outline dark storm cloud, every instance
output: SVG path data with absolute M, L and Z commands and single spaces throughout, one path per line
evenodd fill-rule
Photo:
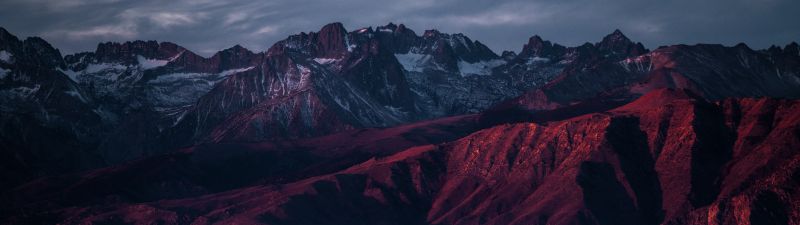
M 372 0 L 281 0 L 261 1 L 239 0 L 226 1 L 212 0 L 187 0 L 167 1 L 145 0 L 132 1 L 118 0 L 2 0 L 0 4 L 0 25 L 20 36 L 42 36 L 66 53 L 93 50 L 98 42 L 143 39 L 175 42 L 204 55 L 238 44 L 256 51 L 263 51 L 273 43 L 291 34 L 317 30 L 324 24 L 336 21 L 343 22 L 349 30 L 392 22 L 405 24 L 419 33 L 427 29 L 438 29 L 444 32 L 463 33 L 490 46 L 495 50 L 519 50 L 529 37 L 536 34 L 553 41 L 567 45 L 577 45 L 587 42 L 595 42 L 618 27 L 631 38 L 653 48 L 662 45 L 681 43 L 721 43 L 729 45 L 744 42 L 755 48 L 763 48 L 773 44 L 783 45 L 800 39 L 800 0 L 696 0 L 692 1 L 608 0 L 471 1 L 437 0 L 376 1 Z

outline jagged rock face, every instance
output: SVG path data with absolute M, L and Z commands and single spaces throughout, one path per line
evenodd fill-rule
M 226 80 L 201 99 L 198 104 L 184 115 L 174 131 L 170 131 L 177 135 L 194 134 L 189 140 L 198 140 L 214 142 L 224 140 L 250 140 L 259 138 L 292 136 L 299 137 L 313 136 L 351 129 L 355 126 L 379 126 L 397 122 L 396 115 L 388 114 L 382 106 L 361 96 L 369 95 L 347 84 L 345 80 L 329 72 L 322 66 L 309 59 L 282 54 L 268 56 L 260 67 L 244 73 L 237 74 Z
M 294 49 L 277 46 L 272 48 L 259 67 L 249 72 L 234 75 L 217 86 L 198 102 L 179 122 L 171 133 L 180 135 L 195 134 L 188 141 L 254 140 L 287 137 L 304 137 L 320 135 L 360 127 L 388 126 L 412 120 L 413 106 L 401 69 L 395 61 L 391 65 L 393 58 L 386 58 L 387 54 L 365 46 L 356 49 L 361 51 L 352 50 L 330 62 L 303 53 L 302 49 Z
M 217 82 L 234 73 L 244 71 L 247 67 L 236 67 L 252 63 L 259 56 L 248 51 L 239 49 L 221 53 L 214 59 L 204 59 L 175 44 L 139 41 L 123 43 L 101 43 L 95 52 L 88 52 L 62 57 L 59 51 L 43 40 L 35 37 L 21 41 L 2 29 L 0 43 L 0 96 L 2 100 L 2 143 L 9 167 L 5 169 L 17 179 L 8 184 L 43 175 L 68 172 L 95 167 L 157 153 L 151 149 L 163 148 L 153 141 L 165 127 L 170 127 L 183 108 L 193 103 L 209 90 Z
M 109 42 L 99 44 L 94 54 L 98 62 L 122 62 L 125 64 L 136 64 L 137 60 L 136 56 L 142 56 L 149 59 L 155 59 L 164 60 L 172 57 L 185 50 L 184 48 L 172 43 L 166 42 L 161 43 L 154 41 L 132 41 L 134 42 L 118 43 Z
M 501 58 L 507 61 L 509 61 L 517 57 L 519 55 L 513 51 L 503 51 L 501 54 Z
M 408 28 L 403 24 L 397 25 L 391 23 L 385 26 L 379 26 L 376 28 L 378 32 L 374 32 L 371 27 L 355 31 L 357 32 L 375 33 L 380 41 L 383 44 L 394 52 L 402 54 L 411 52 L 413 48 L 419 46 L 421 41 L 418 35 L 412 30 Z
M 218 68 L 216 72 L 220 72 L 233 69 L 243 68 L 247 68 L 251 66 L 255 65 L 262 60 L 263 54 L 257 54 L 239 45 L 234 45 L 236 46 L 224 50 L 217 53 L 211 57 L 211 60 L 215 65 L 218 61 Z
M 373 98 L 383 105 L 398 108 L 403 111 L 413 113 L 413 98 L 409 90 L 408 84 L 400 66 L 389 48 L 375 38 L 373 33 L 355 32 L 348 33 L 341 24 L 335 23 L 324 26 L 318 33 L 303 34 L 292 36 L 286 40 L 278 43 L 270 49 L 270 54 L 281 54 L 284 50 L 278 49 L 289 49 L 289 51 L 298 51 L 314 61 L 327 67 L 329 71 L 345 78 L 351 83 L 367 93 L 369 97 Z
M 507 103 L 532 111 L 559 108 L 587 101 L 606 100 L 628 102 L 650 91 L 662 88 L 671 88 L 688 89 L 710 100 L 717 100 L 729 97 L 761 97 L 765 96 L 795 98 L 800 94 L 800 79 L 798 75 L 797 56 L 778 48 L 771 51 L 754 51 L 743 45 L 728 47 L 717 45 L 678 45 L 661 48 L 645 54 L 627 58 L 601 57 L 608 48 L 602 46 L 618 40 L 611 37 L 624 37 L 620 40 L 627 40 L 624 36 L 612 34 L 607 37 L 596 47 L 592 45 L 585 45 L 575 48 L 568 48 L 565 60 L 572 62 L 546 85 L 528 92 Z M 616 53 L 621 53 L 623 48 L 617 47 Z M 636 50 L 624 54 L 635 54 Z
M 799 156 L 792 150 L 799 140 L 795 133 L 800 125 L 795 111 L 799 106 L 796 101 L 761 99 L 729 100 L 715 104 L 695 98 L 690 94 L 661 89 L 608 114 L 589 115 L 544 126 L 525 124 L 492 128 L 456 142 L 449 156 L 448 171 L 458 176 L 444 183 L 442 193 L 453 193 L 440 200 L 442 207 L 441 213 L 434 209 L 428 216 L 434 223 L 455 224 L 740 224 L 746 221 L 790 221 L 788 211 L 799 203 L 789 198 L 775 199 L 772 190 L 758 180 L 787 179 L 798 170 L 794 162 Z M 771 127 L 760 130 L 759 137 L 771 136 L 772 140 L 747 138 L 751 126 L 760 127 L 766 125 Z M 771 201 L 767 207 L 776 214 L 764 214 L 757 201 Z M 790 188 L 779 195 L 795 195 L 796 184 L 787 183 Z M 736 154 L 745 149 L 764 149 L 761 153 Z M 742 204 L 735 196 L 759 196 Z M 758 154 L 763 157 L 760 162 L 748 159 Z M 770 118 L 739 113 L 775 115 Z M 762 211 L 761 215 L 754 216 L 741 213 Z M 739 167 L 753 169 L 744 171 L 725 169 Z M 748 180 L 752 183 L 727 182 L 731 179 L 739 181 Z M 741 118 L 765 118 L 744 121 Z
M 605 37 L 601 42 L 596 45 L 601 52 L 609 54 L 617 55 L 623 58 L 639 56 L 648 52 L 641 43 L 634 43 L 629 39 L 619 30 L 615 30 L 613 33 Z
M 421 37 L 403 25 L 388 24 L 377 29 L 367 28 L 347 32 L 341 23 L 325 25 L 319 32 L 303 33 L 292 36 L 273 45 L 267 52 L 268 57 L 291 57 L 291 64 L 309 69 L 309 80 L 337 80 L 325 83 L 319 82 L 309 88 L 309 95 L 300 95 L 285 99 L 285 93 L 278 95 L 265 95 L 258 90 L 251 90 L 245 85 L 250 81 L 234 82 L 240 76 L 232 76 L 231 80 L 222 83 L 207 95 L 239 96 L 245 99 L 230 100 L 245 102 L 241 107 L 234 107 L 217 114 L 218 119 L 202 120 L 204 125 L 196 125 L 197 121 L 185 121 L 177 124 L 192 124 L 195 141 L 204 142 L 230 136 L 222 135 L 207 139 L 209 130 L 229 130 L 233 127 L 259 127 L 243 133 L 258 134 L 250 138 L 254 140 L 282 137 L 292 137 L 314 135 L 359 127 L 388 126 L 406 122 L 457 114 L 478 112 L 495 103 L 519 93 L 518 89 L 508 89 L 507 82 L 502 76 L 491 76 L 491 67 L 479 68 L 485 77 L 465 76 L 459 71 L 471 62 L 487 62 L 502 63 L 498 56 L 481 43 L 473 41 L 461 34 L 450 35 L 429 30 Z M 314 116 L 318 118 L 337 118 L 334 128 L 317 129 L 313 126 L 288 127 L 288 123 L 274 124 L 281 118 L 288 121 L 307 121 L 302 124 L 318 124 L 315 120 L 301 119 L 301 112 L 325 112 L 334 114 Z M 214 109 L 203 109 L 221 102 L 200 102 L 194 109 L 213 113 Z M 276 70 L 275 74 L 292 72 L 287 70 L 292 65 L 275 67 L 262 63 L 269 70 Z M 250 108 L 269 103 L 269 114 Z M 224 124 L 218 129 L 214 128 L 220 121 L 237 122 L 235 126 Z M 337 85 L 351 94 L 345 94 L 323 90 L 334 90 Z M 281 113 L 272 112 L 272 106 L 285 105 Z M 420 60 L 408 59 L 406 55 L 421 56 Z M 239 90 L 235 93 L 219 94 L 226 90 Z M 273 114 L 272 120 L 254 114 L 266 115 Z M 352 96 L 357 100 L 348 100 L 346 96 Z M 299 107 L 300 102 L 312 102 Z M 353 102 L 342 104 L 343 100 Z M 307 98 L 302 101 L 296 98 Z M 272 126 L 277 130 L 270 131 Z M 241 138 L 245 135 L 235 135 Z M 291 111 L 299 113 L 285 113 Z M 170 133 L 184 133 L 176 131 Z
M 91 89 L 96 98 L 107 99 L 108 104 L 118 104 L 118 106 L 109 106 L 115 114 L 123 113 L 131 108 L 157 108 L 161 110 L 185 106 L 193 103 L 202 95 L 208 92 L 213 85 L 231 74 L 244 71 L 255 66 L 260 56 L 238 46 L 222 51 L 207 59 L 174 44 L 166 42 L 160 43 L 153 41 L 136 41 L 123 43 L 108 43 L 100 44 L 94 53 L 82 53 L 65 57 L 68 62 L 67 69 L 63 70 L 86 89 Z
M 189 107 L 210 91 L 214 85 L 231 75 L 254 69 L 262 56 L 237 46 L 220 52 L 209 58 L 205 58 L 172 43 L 149 41 L 136 41 L 123 43 L 108 43 L 100 44 L 95 52 L 66 56 L 67 65 L 62 70 L 95 100 L 97 111 L 111 128 L 99 142 L 97 151 L 109 162 L 118 162 L 163 152 L 165 148 L 157 141 L 164 130 L 173 127 Z M 130 130 L 138 131 L 131 134 Z
M 528 43 L 524 45 L 522 50 L 519 55 L 522 57 L 559 57 L 565 53 L 566 47 L 557 44 L 553 44 L 549 41 L 544 41 L 539 35 L 535 35 L 529 39 Z
M 529 110 L 550 109 L 559 105 L 566 105 L 577 100 L 585 100 L 596 96 L 602 92 L 640 80 L 642 75 L 637 71 L 626 71 L 619 66 L 617 62 L 630 57 L 635 57 L 648 52 L 641 43 L 633 43 L 618 30 L 604 37 L 602 41 L 596 44 L 586 44 L 575 47 L 566 47 L 546 41 L 538 36 L 531 37 L 518 56 L 497 69 L 511 79 L 522 92 L 527 92 L 524 98 L 517 98 L 521 101 L 532 100 L 536 102 L 519 102 Z
M 800 69 L 795 63 L 799 58 L 790 54 L 781 56 L 766 54 L 754 51 L 743 45 L 732 47 L 724 47 L 720 45 L 701 45 L 691 46 L 677 45 L 656 50 L 646 55 L 625 61 L 626 69 L 634 69 L 639 68 L 649 72 L 650 76 L 647 86 L 683 88 L 691 89 L 709 99 L 721 99 L 727 97 L 747 97 L 770 96 L 796 98 L 800 95 Z M 634 91 L 645 92 L 641 87 L 637 87 Z
M 49 72 L 68 78 L 52 84 L 73 88 L 78 95 L 66 96 L 86 102 L 72 105 L 80 108 L 97 120 L 92 126 L 105 127 L 86 133 L 102 133 L 85 140 L 100 150 L 93 152 L 111 163 L 160 152 L 159 140 L 181 143 L 214 141 L 232 140 L 253 140 L 320 135 L 358 127 L 388 126 L 418 120 L 479 111 L 502 99 L 513 96 L 516 92 L 504 90 L 503 86 L 482 82 L 477 78 L 449 77 L 450 81 L 438 79 L 445 73 L 458 73 L 460 63 L 478 60 L 497 60 L 497 56 L 485 46 L 462 35 L 437 34 L 420 37 L 403 25 L 392 26 L 392 33 L 384 30 L 365 32 L 361 30 L 348 33 L 341 24 L 330 24 L 317 33 L 295 35 L 276 45 L 266 53 L 253 53 L 239 46 L 219 52 L 210 58 L 201 57 L 182 47 L 168 42 L 142 41 L 99 44 L 96 51 L 68 55 L 62 58 L 59 52 L 41 39 L 33 38 L 22 43 L 3 29 L 3 46 L 9 46 L 3 56 L 3 78 L 11 79 L 11 74 L 32 68 L 14 68 L 12 61 L 24 61 L 47 68 Z M 283 68 L 263 68 L 266 55 L 297 54 L 294 65 L 309 68 L 315 81 L 308 94 L 291 98 L 270 95 L 253 98 L 262 92 L 253 85 L 243 85 L 260 70 L 275 70 L 273 74 L 284 73 Z M 411 51 L 435 55 L 436 60 L 449 65 L 449 71 L 432 72 L 432 76 L 417 74 L 413 81 L 408 78 L 408 67 L 396 58 L 396 54 Z M 224 110 L 214 109 L 218 102 L 203 99 L 223 99 L 211 90 L 240 90 L 242 105 L 226 105 Z M 217 113 L 201 121 L 184 121 L 188 115 L 200 116 L 197 111 Z M 448 93 L 448 89 L 437 88 L 442 84 L 459 91 L 458 95 L 434 95 L 429 93 Z M 492 93 L 489 97 L 470 97 L 468 86 L 473 86 L 477 93 Z M 190 139 L 175 141 L 173 134 L 187 131 Z M 246 129 L 241 132 L 230 131 L 233 127 Z M 406 47 L 392 47 L 392 41 Z M 125 130 L 138 130 L 133 135 Z M 226 122 L 241 124 L 212 124 Z M 237 77 L 223 83 L 229 77 Z
M 797 101 L 769 99 L 731 99 L 719 102 L 708 102 L 689 92 L 663 89 L 653 92 L 625 106 L 603 113 L 591 114 L 546 124 L 525 123 L 501 125 L 477 132 L 451 143 L 414 147 L 386 157 L 369 160 L 341 171 L 274 186 L 253 186 L 201 197 L 134 204 L 124 204 L 109 208 L 92 207 L 60 211 L 61 219 L 70 223 L 101 222 L 116 218 L 139 222 L 158 221 L 169 224 L 196 223 L 298 224 L 315 223 L 450 224 L 728 224 L 759 223 L 798 224 L 798 218 L 793 213 L 798 206 L 796 178 L 800 157 L 795 150 L 800 143 L 800 118 L 796 113 L 800 106 Z M 143 212 L 159 212 L 156 216 L 139 217 Z
M 0 103 L 0 152 L 3 166 L 0 170 L 3 176 L 3 185 L 0 185 L 0 190 L 4 190 L 31 178 L 47 174 L 61 173 L 96 167 L 102 165 L 100 158 L 84 150 L 93 147 L 93 140 L 96 140 L 103 125 L 99 116 L 92 105 L 93 99 L 76 84 L 55 68 L 64 64 L 59 51 L 39 38 L 28 38 L 22 41 L 0 28 Z

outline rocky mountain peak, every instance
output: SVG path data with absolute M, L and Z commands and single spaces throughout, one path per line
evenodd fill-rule
M 7 30 L 2 27 L 0 27 L 0 49 L 10 49 L 11 45 L 18 45 L 15 43 L 19 43 L 20 41 L 17 37 L 8 32 Z M 11 44 L 14 43 L 16 44 Z
M 37 65 L 43 65 L 51 68 L 60 66 L 65 64 L 62 57 L 60 51 L 52 46 L 44 40 L 38 37 L 29 37 L 23 41 L 23 50 L 31 62 L 36 62 Z
M 395 24 L 391 22 L 386 25 L 384 26 L 379 26 L 378 28 L 379 30 L 383 29 L 387 30 L 396 31 L 398 29 L 398 25 Z
M 321 36 L 344 36 L 347 32 L 347 30 L 345 29 L 343 24 L 339 22 L 335 22 L 333 23 L 329 23 L 322 27 L 318 33 Z
M 531 37 L 526 45 L 524 45 L 523 50 L 521 54 L 525 55 L 532 54 L 530 55 L 535 55 L 539 53 L 546 48 L 551 46 L 550 42 L 547 42 L 543 40 L 540 36 L 536 35 L 535 35 Z
M 746 44 L 741 42 L 736 45 L 735 44 L 735 48 L 742 50 L 752 51 L 752 49 Z
M 507 61 L 511 60 L 517 57 L 517 54 L 513 51 L 506 51 L 508 50 L 501 52 L 501 58 L 502 58 Z
M 219 62 L 219 70 L 221 71 L 229 69 L 244 68 L 252 64 L 253 59 L 256 54 L 247 49 L 238 44 L 234 46 L 216 53 L 210 58 Z
M 616 29 L 610 34 L 609 34 L 603 38 L 603 42 L 608 43 L 610 43 L 631 42 L 631 41 L 627 36 L 623 34 L 623 32 L 618 29 Z
M 253 52 L 246 48 L 238 44 L 237 44 L 233 46 L 220 52 L 220 53 L 231 54 L 253 54 Z
M 347 35 L 347 31 L 344 27 L 342 23 L 337 22 L 335 23 L 331 23 L 324 26 L 321 29 L 318 33 L 312 35 L 316 35 L 316 43 L 313 47 L 315 52 L 314 55 L 317 57 L 331 58 L 335 58 L 347 51 L 346 41 Z
M 544 41 L 539 35 L 535 35 L 528 39 L 530 40 L 523 47 L 523 48 L 519 55 L 526 58 L 533 57 L 548 57 L 558 55 L 564 50 L 564 47 L 557 44 L 554 44 L 549 41 Z
M 439 31 L 435 29 L 430 29 L 432 30 L 425 30 L 425 31 L 423 35 L 424 38 L 436 38 L 442 35 L 443 34 Z
M 601 42 L 596 45 L 600 51 L 603 51 L 609 54 L 617 55 L 623 57 L 637 56 L 649 52 L 641 43 L 635 43 L 632 41 L 618 29 L 616 29 L 610 34 L 604 37 Z
M 402 37 L 407 39 L 414 38 L 418 38 L 417 34 L 411 29 L 410 29 L 403 24 L 396 25 L 392 23 L 390 23 L 384 26 L 379 26 L 377 30 L 380 31 L 392 31 L 395 36 L 402 36 Z
M 169 42 L 158 42 L 153 40 L 147 41 L 138 40 L 121 43 L 113 42 L 107 42 L 98 44 L 95 54 L 98 60 L 102 62 L 118 62 L 130 64 L 135 62 L 139 56 L 149 59 L 155 59 L 164 60 L 175 56 L 186 50 L 186 49 L 176 44 Z
M 397 31 L 399 32 L 404 31 L 409 29 L 403 24 L 400 24 L 396 30 Z

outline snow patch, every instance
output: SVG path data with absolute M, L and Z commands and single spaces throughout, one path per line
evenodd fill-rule
M 401 110 L 403 109 L 399 107 L 390 106 L 386 105 L 388 106 L 384 106 L 392 115 L 399 116 L 404 115 L 407 113 Z
M 23 86 L 19 87 L 16 87 L 9 90 L 2 92 L 10 92 L 11 94 L 16 96 L 20 98 L 27 98 L 32 95 L 36 93 L 40 89 L 40 85 L 36 84 L 31 88 Z
M 255 68 L 256 67 L 252 66 L 251 67 L 235 69 L 226 70 L 221 72 L 219 75 L 219 76 L 224 77 L 234 74 L 243 72 L 251 70 Z
M 432 56 L 426 54 L 406 53 L 408 54 L 395 54 L 395 56 L 398 60 L 405 70 L 415 72 L 423 72 L 424 68 L 423 65 L 427 63 Z
M 545 58 L 536 56 L 529 59 L 528 64 L 545 63 L 550 61 L 550 59 L 549 58 Z
M 620 64 L 626 71 L 631 72 L 646 72 L 652 70 L 652 65 L 649 61 L 649 57 L 645 57 L 645 55 L 644 55 L 633 58 L 628 58 L 621 61 L 617 64 Z
M 314 58 L 313 60 L 320 64 L 324 65 L 327 64 L 333 63 L 339 61 L 338 59 L 328 58 Z
M 94 73 L 101 72 L 109 70 L 126 70 L 127 68 L 126 66 L 119 64 L 102 63 L 100 64 L 89 64 L 84 71 L 86 72 L 84 73 Z
M 207 77 L 214 76 L 213 74 L 203 73 L 175 73 L 173 74 L 160 75 L 155 79 L 148 82 L 149 83 L 167 83 L 174 82 L 182 80 L 189 80 L 202 79 Z
M 74 82 L 78 83 L 78 75 L 80 75 L 76 72 L 71 70 L 64 70 L 59 68 L 58 71 L 63 73 L 64 74 Z
M 73 89 L 74 90 L 66 91 L 65 92 L 65 93 L 71 96 L 78 98 L 81 102 L 86 103 L 88 102 L 78 91 Z
M 458 66 L 462 76 L 475 75 L 491 75 L 492 69 L 499 66 L 504 64 L 506 62 L 502 60 L 491 60 L 489 61 L 481 61 L 474 63 L 470 63 L 463 61 L 459 61 Z
M 310 79 L 311 71 L 310 69 L 306 67 L 301 65 L 297 65 L 297 66 L 300 71 L 300 76 L 301 74 L 300 80 L 300 84 L 299 82 L 298 87 L 301 87 L 308 83 L 308 82 Z
M 350 39 L 349 37 L 345 37 L 345 45 L 347 46 L 347 50 L 348 52 L 352 52 L 355 49 L 356 45 L 350 43 Z
M 245 68 L 226 70 L 218 74 L 208 73 L 177 73 L 161 75 L 155 79 L 148 81 L 148 83 L 159 84 L 171 83 L 184 81 L 191 82 L 200 82 L 212 85 L 219 81 L 223 78 L 234 74 L 251 70 L 256 67 L 249 67 Z
M 9 64 L 13 63 L 12 56 L 14 56 L 10 53 L 4 50 L 2 51 L 0 51 L 0 61 L 2 61 Z
M 171 61 L 167 60 L 149 59 L 147 59 L 140 55 L 137 55 L 137 60 L 141 68 L 144 70 L 160 67 L 165 65 Z
M 471 51 L 470 47 L 467 42 L 464 36 L 460 35 L 453 35 L 449 40 L 450 46 L 454 48 L 455 48 L 459 45 L 463 46 L 463 47 L 467 48 L 468 51 Z

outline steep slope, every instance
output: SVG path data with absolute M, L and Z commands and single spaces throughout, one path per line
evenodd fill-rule
M 715 100 L 730 97 L 759 97 L 766 96 L 795 98 L 800 97 L 800 68 L 796 64 L 800 59 L 800 55 L 782 54 L 781 48 L 773 49 L 778 52 L 757 52 L 742 44 L 731 47 L 726 47 L 719 45 L 697 45 L 693 46 L 679 45 L 658 49 L 649 54 L 623 62 L 628 70 L 632 68 L 643 68 L 649 75 L 645 84 L 634 86 L 631 91 L 641 93 L 646 92 L 650 89 L 662 87 L 685 88 L 701 94 L 706 98 Z M 792 48 L 791 44 L 786 47 L 787 51 Z
M 64 74 L 55 69 L 65 64 L 59 51 L 40 38 L 31 37 L 21 41 L 0 27 L 0 103 L 0 145 L 2 182 L 1 191 L 26 180 L 37 176 L 94 167 L 101 165 L 100 157 L 85 148 L 92 146 L 92 140 L 97 140 L 98 132 L 103 127 L 101 115 L 92 104 L 93 100 Z
M 4 29 L 0 29 L 0 109 L 0 145 L 3 153 L 5 181 L 2 190 L 37 176 L 63 173 L 103 166 L 160 152 L 161 145 L 155 141 L 161 130 L 171 126 L 186 106 L 195 102 L 215 84 L 229 75 L 252 69 L 251 63 L 262 57 L 238 46 L 220 52 L 208 59 L 198 56 L 176 44 L 138 41 L 122 43 L 101 43 L 95 52 L 88 52 L 62 57 L 60 52 L 45 41 L 36 37 L 20 40 Z
M 341 170 L 374 157 L 386 156 L 417 145 L 434 144 L 457 139 L 481 128 L 475 116 L 460 116 L 416 123 L 385 129 L 363 129 L 315 138 L 275 142 L 210 144 L 197 146 L 161 156 L 156 156 L 116 166 L 80 173 L 45 178 L 30 183 L 2 196 L 2 200 L 15 203 L 2 207 L 3 217 L 25 212 L 57 209 L 63 207 L 83 207 L 114 202 L 118 204 L 144 202 L 166 199 L 193 197 L 225 191 L 249 185 L 288 183 Z M 37 214 L 28 219 L 47 218 L 49 213 Z
M 186 109 L 209 91 L 216 84 L 230 75 L 253 69 L 255 64 L 261 56 L 239 46 L 235 46 L 217 53 L 212 58 L 204 58 L 180 46 L 169 42 L 143 41 L 120 43 L 100 43 L 96 51 L 65 56 L 66 65 L 64 69 L 60 69 L 81 86 L 95 101 L 94 105 L 98 108 L 106 123 L 113 127 L 100 141 L 98 150 L 107 162 L 114 163 L 164 151 L 156 141 L 161 131 L 172 126 L 180 117 Z
M 221 83 L 205 96 L 183 116 L 181 121 L 169 131 L 176 135 L 196 135 L 187 139 L 214 142 L 224 140 L 256 140 L 264 138 L 316 136 L 361 127 L 387 126 L 399 123 L 406 114 L 395 111 L 379 103 L 362 90 L 357 88 L 312 60 L 290 52 L 266 56 L 262 65 L 248 72 L 235 75 Z
M 379 223 L 384 224 L 727 224 L 760 223 L 797 224 L 797 175 L 800 157 L 795 150 L 800 144 L 800 118 L 796 113 L 800 108 L 797 101 L 770 99 L 731 99 L 715 103 L 707 102 L 690 92 L 662 89 L 648 94 L 636 101 L 614 110 L 546 124 L 523 123 L 498 126 L 480 131 L 459 140 L 443 145 L 414 147 L 390 156 L 370 160 L 341 171 L 281 185 L 254 186 L 193 198 L 120 205 L 113 207 L 67 208 L 54 217 L 69 223 L 124 221 L 128 222 L 193 223 L 326 224 Z

